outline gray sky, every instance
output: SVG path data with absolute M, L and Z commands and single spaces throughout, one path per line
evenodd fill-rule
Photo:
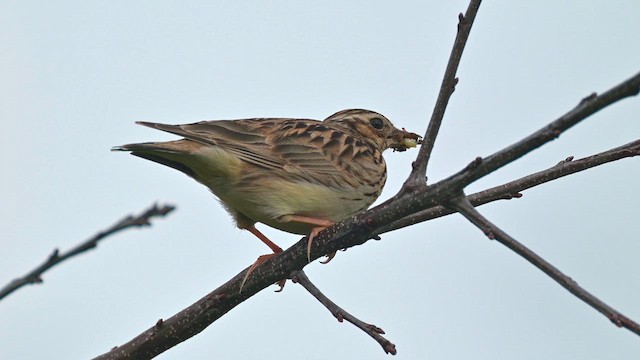
M 138 119 L 176 124 L 211 119 L 275 116 L 322 118 L 344 108 L 362 107 L 382 112 L 397 125 L 424 134 L 455 32 L 458 13 L 467 7 L 466 1 L 426 2 L 333 1 L 230 2 L 108 1 L 0 1 L 0 151 L 4 172 L 0 177 L 1 284 L 39 265 L 54 247 L 66 250 L 129 213 L 141 211 L 155 201 L 177 204 L 178 212 L 146 229 L 128 231 L 106 241 L 97 249 L 45 273 L 45 284 L 24 288 L 0 302 L 0 355 L 2 359 L 91 358 L 127 341 L 162 318 L 168 318 L 229 279 L 268 250 L 251 235 L 235 229 L 226 213 L 205 188 L 175 170 L 109 150 L 112 145 L 175 138 L 134 124 Z M 484 235 L 457 215 L 383 235 L 383 239 L 339 254 L 330 265 L 311 264 L 307 274 L 331 298 L 362 319 L 383 328 L 403 359 L 637 359 L 640 349 L 639 337 L 617 327 L 524 261 Z M 452 98 L 429 170 L 431 180 L 438 180 L 460 169 L 477 156 L 485 156 L 525 136 L 572 108 L 587 94 L 607 89 L 640 71 L 639 1 L 591 1 L 483 2 L 459 71 L 460 82 Z M 482 213 L 604 300 L 636 321 L 640 320 L 638 189 L 640 160 L 631 158 L 527 191 L 522 199 L 482 206 Z M 287 359 L 388 359 L 377 344 L 351 325 L 339 323 L 302 288 L 289 283 L 282 294 L 274 294 L 275 285 L 245 302 L 197 336 L 161 355 L 159 359 L 253 359 L 257 357 Z M 639 138 L 640 99 L 632 98 L 600 112 L 528 157 L 469 187 L 468 193 L 552 166 L 568 156 L 583 157 Z M 407 175 L 416 151 L 386 154 L 390 176 L 381 200 L 394 195 Z M 279 245 L 288 247 L 300 237 L 261 227 Z

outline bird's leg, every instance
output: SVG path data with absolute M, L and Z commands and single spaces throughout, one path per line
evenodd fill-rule
M 270 258 L 283 251 L 282 249 L 269 239 L 252 225 L 246 229 L 256 236 L 274 252 L 273 254 L 267 254 L 259 256 L 258 258 L 247 271 L 241 283 L 240 288 L 240 293 L 245 283 L 248 278 L 258 266 L 262 264 Z M 276 292 L 282 291 L 286 281 L 286 278 L 277 282 L 280 287 Z
M 278 246 L 257 229 L 254 225 L 251 226 L 246 229 L 257 237 L 265 244 L 275 253 L 278 253 L 283 251 L 283 249 Z
M 311 262 L 310 258 L 311 248 L 313 240 L 317 234 L 328 227 L 332 226 L 335 222 L 328 220 L 315 218 L 297 215 L 290 215 L 286 217 L 286 221 L 293 221 L 313 225 L 317 225 L 313 228 L 312 228 L 308 236 L 307 252 L 308 258 L 308 262 Z M 327 259 L 325 261 L 321 261 L 321 263 L 326 264 L 335 256 L 335 252 L 327 255 Z

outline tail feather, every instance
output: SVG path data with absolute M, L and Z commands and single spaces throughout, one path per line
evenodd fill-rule
M 182 172 L 187 175 L 193 178 L 196 178 L 196 174 L 193 170 L 183 163 L 176 161 L 171 160 L 151 153 L 147 153 L 135 151 L 131 151 L 131 155 L 137 156 L 160 164 L 170 167 Z
M 135 143 L 112 147 L 110 151 L 130 151 L 132 155 L 152 161 L 175 169 L 182 172 L 191 177 L 195 178 L 197 174 L 184 162 L 179 159 L 189 155 L 203 145 L 184 139 L 182 140 L 163 142 L 157 142 Z

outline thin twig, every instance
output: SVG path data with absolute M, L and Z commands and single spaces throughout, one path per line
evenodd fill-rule
M 432 115 L 416 160 L 413 165 L 413 170 L 403 187 L 411 188 L 420 186 L 424 186 L 427 167 L 449 100 L 455 89 L 458 79 L 456 75 L 458 67 L 474 21 L 480 5 L 481 0 L 472 0 L 469 5 L 465 14 L 459 14 L 458 29 L 454 43 L 443 78 L 438 96 Z
M 72 257 L 97 247 L 99 241 L 108 236 L 125 229 L 132 227 L 151 226 L 150 219 L 157 216 L 164 216 L 174 210 L 176 206 L 168 205 L 160 207 L 155 204 L 137 216 L 129 215 L 107 229 L 102 231 L 68 251 L 64 253 L 60 253 L 58 249 L 54 249 L 45 262 L 22 277 L 14 279 L 0 290 L 0 300 L 21 287 L 30 284 L 38 284 L 43 283 L 42 274 L 54 266 Z
M 394 344 L 381 335 L 386 333 L 380 328 L 372 324 L 365 323 L 349 313 L 333 302 L 318 289 L 310 280 L 302 270 L 292 272 L 291 277 L 292 281 L 301 285 L 323 305 L 326 307 L 339 322 L 348 321 L 363 331 L 379 343 L 385 352 L 385 353 L 394 355 L 398 354 Z
M 551 264 L 506 233 L 488 220 L 475 209 L 465 196 L 459 196 L 449 204 L 464 216 L 472 223 L 482 230 L 489 239 L 495 239 L 528 261 L 546 274 L 574 295 L 604 315 L 618 327 L 624 327 L 640 336 L 640 325 L 622 314 L 605 303 L 578 285 L 574 280 L 563 273 Z
M 546 126 L 523 139 L 495 153 L 484 159 L 478 158 L 470 164 L 466 170 L 453 176 L 459 178 L 455 181 L 460 189 L 494 171 L 510 163 L 545 144 L 557 138 L 565 131 L 602 109 L 625 98 L 637 95 L 640 91 L 640 73 L 637 74 L 600 95 L 593 93 L 580 101 L 577 106 Z
M 625 158 L 634 157 L 640 155 L 640 139 L 630 143 L 587 157 L 575 160 L 570 157 L 547 169 L 488 189 L 472 194 L 467 197 L 473 206 L 478 206 L 498 200 L 507 200 L 521 197 L 520 192 L 556 179 L 589 169 L 594 167 Z M 443 206 L 439 205 L 412 214 L 382 227 L 379 234 L 399 229 L 418 223 L 455 213 L 456 212 Z

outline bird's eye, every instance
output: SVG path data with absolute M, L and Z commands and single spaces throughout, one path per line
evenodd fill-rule
M 379 118 L 374 118 L 370 120 L 370 125 L 377 129 L 382 129 L 384 126 L 384 122 Z

